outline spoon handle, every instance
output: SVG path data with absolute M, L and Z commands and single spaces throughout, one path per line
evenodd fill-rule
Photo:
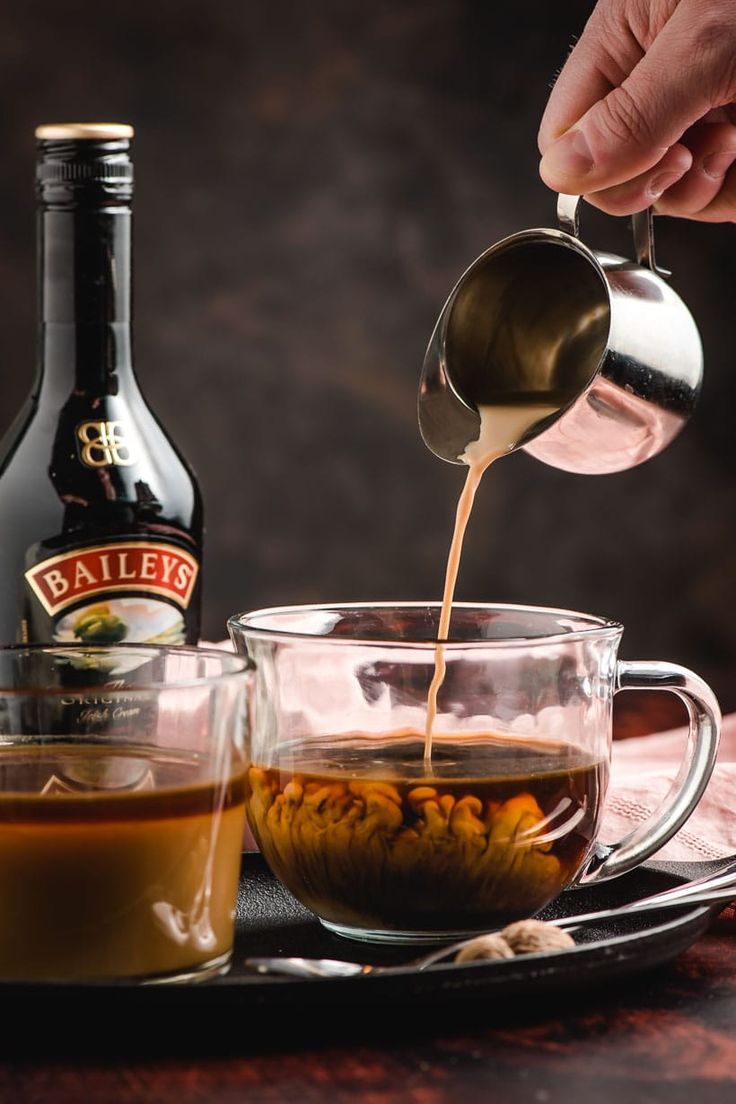
M 697 892 L 683 894 L 660 899 L 647 899 L 624 906 L 561 918 L 552 922 L 557 926 L 569 931 L 586 924 L 643 913 L 700 904 L 704 905 L 736 899 L 736 885 L 732 884 L 708 889 L 704 888 Z

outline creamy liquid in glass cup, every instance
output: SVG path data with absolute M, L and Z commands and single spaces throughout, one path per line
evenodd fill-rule
M 231 950 L 243 827 L 245 782 L 242 766 L 235 765 L 222 776 L 209 757 L 165 748 L 108 747 L 81 743 L 4 747 L 2 766 L 5 790 L 0 795 L 0 976 L 3 981 L 88 981 L 192 977 L 213 961 L 219 973 Z M 127 769 L 139 773 L 139 782 L 105 789 L 101 782 Z
M 209 649 L 149 644 L 85 645 L 14 646 L 0 649 L 0 981 L 167 983 L 214 976 L 227 969 L 232 951 L 245 809 L 245 696 L 249 675 L 243 659 Z
M 453 600 L 459 569 L 464 537 L 479 483 L 485 471 L 492 463 L 511 450 L 531 427 L 557 411 L 558 405 L 541 404 L 503 405 L 479 405 L 480 431 L 478 439 L 470 443 L 459 459 L 468 466 L 465 482 L 459 498 L 446 569 L 441 612 L 438 630 L 438 641 L 446 641 L 449 632 Z M 439 642 L 435 655 L 435 669 L 428 693 L 425 735 L 424 761 L 428 767 L 431 763 L 432 734 L 437 713 L 437 695 L 446 675 L 446 668 L 443 645 Z

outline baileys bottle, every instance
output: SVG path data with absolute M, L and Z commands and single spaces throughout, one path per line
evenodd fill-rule
M 39 127 L 37 175 L 39 294 L 38 370 L 32 392 L 0 446 L 0 579 L 0 642 L 57 642 L 104 644 L 124 642 L 195 643 L 199 637 L 203 519 L 201 498 L 196 479 L 141 394 L 132 363 L 131 320 L 131 204 L 134 174 L 129 152 L 132 127 L 115 124 L 65 124 Z

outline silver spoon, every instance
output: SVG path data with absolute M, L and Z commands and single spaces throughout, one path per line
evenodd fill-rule
M 560 929 L 571 931 L 584 925 L 651 911 L 659 911 L 690 905 L 710 905 L 722 901 L 733 900 L 736 895 L 736 863 L 715 874 L 619 907 L 560 918 L 550 922 Z M 451 956 L 478 937 L 478 935 L 441 948 L 403 965 L 383 967 L 332 959 L 313 959 L 287 956 L 275 957 L 253 957 L 245 959 L 245 966 L 260 974 L 296 976 L 302 978 L 333 978 L 392 973 L 409 967 L 421 971 Z M 731 881 L 725 885 L 723 880 L 727 875 Z

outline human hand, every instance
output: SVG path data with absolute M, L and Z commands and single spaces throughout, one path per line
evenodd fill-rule
M 558 192 L 584 195 L 589 202 L 611 214 L 626 215 L 653 205 L 658 213 L 714 222 L 736 220 L 736 31 L 736 0 L 599 0 L 584 31 L 556 81 L 539 129 L 540 174 L 547 185 Z

